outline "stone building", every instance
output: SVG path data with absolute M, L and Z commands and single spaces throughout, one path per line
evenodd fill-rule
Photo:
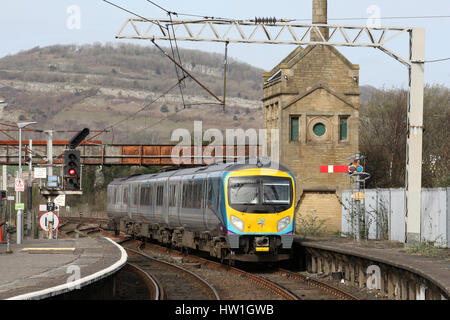
M 279 154 L 280 162 L 292 170 L 297 181 L 296 199 L 297 225 L 300 217 L 313 214 L 324 220 L 328 231 L 332 232 L 341 231 L 341 190 L 351 188 L 349 177 L 342 173 L 319 173 L 319 165 L 345 165 L 351 161 L 346 158 L 356 153 L 358 149 L 359 97 L 359 66 L 351 63 L 335 47 L 319 45 L 310 45 L 305 48 L 298 47 L 269 72 L 264 73 L 263 97 L 264 121 L 266 129 L 279 129 Z M 327 0 L 314 0 L 313 9 L 313 23 L 326 23 Z M 311 34 L 311 40 L 314 41 L 318 35 Z M 321 31 L 327 37 L 328 33 Z M 271 137 L 267 136 L 269 143 Z

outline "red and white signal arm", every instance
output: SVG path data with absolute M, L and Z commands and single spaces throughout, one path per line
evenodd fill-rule
M 53 231 L 56 231 L 59 226 L 60 223 L 59 216 L 55 213 L 51 211 L 48 211 L 44 213 L 39 217 L 39 223 L 40 227 L 43 231 L 48 232 L 49 230 L 49 224 L 54 218 L 53 223 Z
M 349 166 L 345 165 L 321 165 L 320 168 L 320 173 L 344 173 L 348 172 L 348 170 Z

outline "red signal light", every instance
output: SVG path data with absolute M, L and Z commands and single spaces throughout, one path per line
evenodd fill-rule
M 68 175 L 74 176 L 76 174 L 76 170 L 74 169 L 69 169 L 68 173 L 70 174 Z

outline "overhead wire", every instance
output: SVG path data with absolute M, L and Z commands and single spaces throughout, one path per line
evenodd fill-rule
M 182 78 L 179 80 L 172 86 L 163 93 L 161 94 L 150 102 L 146 104 L 140 109 L 132 114 L 121 120 L 109 126 L 102 130 L 96 135 L 88 140 L 88 141 L 99 135 L 109 129 L 111 129 L 122 123 L 127 120 L 135 116 L 142 111 L 146 109 L 154 103 L 166 95 L 174 88 L 178 85 L 180 81 L 184 80 L 184 78 Z
M 157 23 L 142 16 L 132 11 L 118 5 L 110 1 L 106 0 L 101 0 L 111 5 L 124 11 L 140 18 L 146 21 L 154 24 L 158 26 L 158 27 L 167 28 Z
M 333 18 L 327 18 L 328 21 L 336 21 L 355 20 L 366 20 L 370 18 L 371 19 L 387 20 L 402 19 L 435 19 L 450 18 L 450 16 L 402 16 L 380 17 L 355 17 Z M 291 22 L 296 21 L 312 21 L 312 19 L 311 18 L 307 18 L 299 19 L 295 18 L 297 19 L 285 19 Z
M 209 20 L 213 19 L 214 20 L 225 20 L 234 21 L 237 19 L 232 19 L 220 17 L 208 16 L 200 15 L 196 14 L 182 13 L 168 10 L 159 5 L 153 1 L 149 0 L 145 0 L 150 3 L 169 14 L 177 16 L 188 16 L 201 18 Z
M 178 61 L 177 61 L 181 66 L 182 64 L 181 59 L 177 42 L 173 24 L 172 15 L 177 15 L 177 13 L 166 9 L 153 1 L 149 0 L 145 0 L 149 3 L 153 5 L 166 12 L 169 17 L 171 24 L 172 31 L 173 37 L 175 44 Z M 172 39 L 170 29 L 168 26 L 167 29 L 169 38 L 169 42 L 172 54 L 172 58 L 176 60 L 175 53 L 172 43 Z M 179 88 L 181 97 L 183 104 L 184 109 L 185 107 L 185 103 L 184 96 L 182 88 L 183 83 L 185 82 L 179 82 Z M 179 68 L 176 64 L 174 64 L 176 75 L 178 80 L 180 79 Z M 182 68 L 180 68 L 182 72 L 184 79 L 186 75 Z M 185 84 L 184 87 L 186 87 Z
M 446 58 L 431 60 L 425 60 L 424 63 L 429 63 L 438 62 L 450 60 L 450 57 Z
M 174 29 L 172 21 L 172 17 L 171 13 L 168 13 L 170 18 L 173 36 L 175 41 L 177 55 L 179 64 L 182 65 L 181 59 L 177 43 Z M 171 49 L 173 59 L 176 59 L 174 51 L 170 34 L 170 28 L 168 28 L 169 41 Z M 179 88 L 181 97 L 182 99 L 184 109 L 185 108 L 185 104 L 183 92 L 182 87 L 182 82 L 179 82 Z M 180 79 L 180 76 L 178 70 L 179 67 L 175 64 L 174 65 L 177 78 L 178 79 Z M 183 74 L 183 77 L 187 76 L 186 75 L 182 68 L 180 68 Z

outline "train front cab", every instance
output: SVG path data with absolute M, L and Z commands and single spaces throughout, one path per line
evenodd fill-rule
M 227 238 L 231 253 L 230 259 L 253 262 L 277 261 L 290 259 L 290 257 L 294 233 L 295 181 L 292 173 L 266 168 L 256 168 L 227 173 L 224 182 L 224 198 L 227 226 Z

